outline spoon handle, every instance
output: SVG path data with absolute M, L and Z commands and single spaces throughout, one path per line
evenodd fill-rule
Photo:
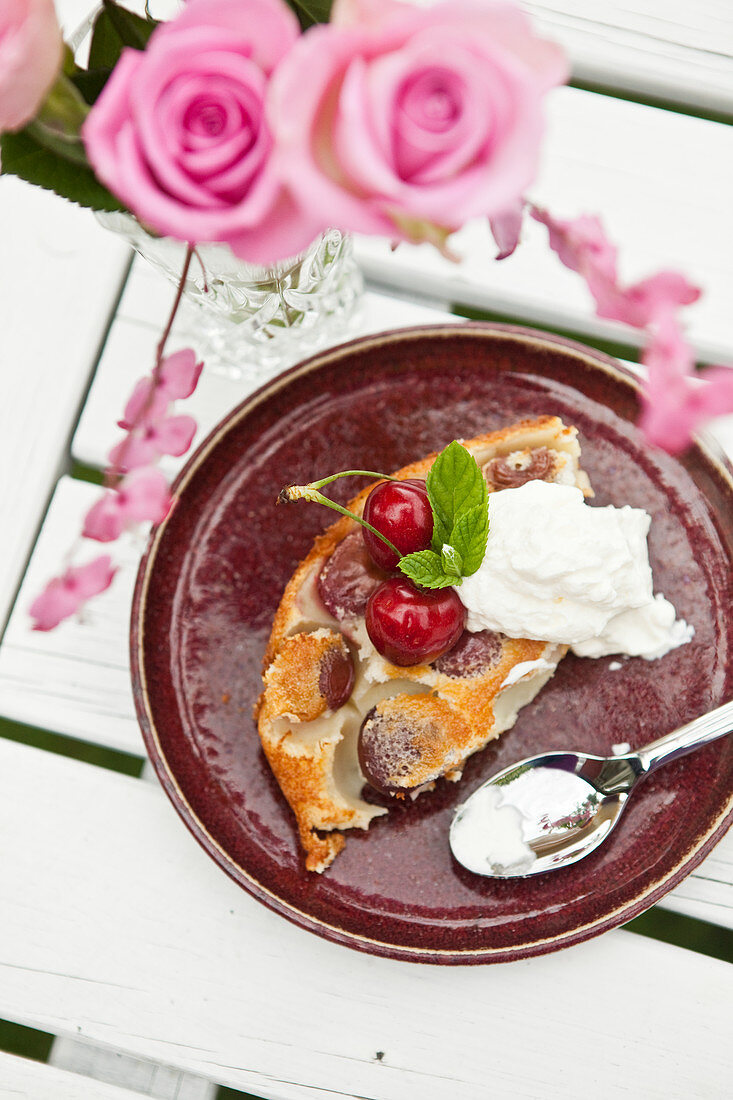
M 662 764 L 682 756 L 693 750 L 726 734 L 733 730 L 733 700 L 683 726 L 669 734 L 641 748 L 636 754 L 639 758 L 645 771 L 649 772 L 653 771 Z

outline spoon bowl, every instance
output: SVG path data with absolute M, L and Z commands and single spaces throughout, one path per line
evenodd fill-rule
M 617 824 L 633 788 L 639 780 L 662 765 L 730 732 L 733 722 L 733 701 L 637 751 L 606 758 L 582 752 L 552 752 L 532 757 L 506 768 L 478 788 L 456 811 L 450 827 L 449 841 L 454 856 L 465 868 L 476 873 L 497 878 L 525 877 L 561 868 L 584 858 L 605 841 Z

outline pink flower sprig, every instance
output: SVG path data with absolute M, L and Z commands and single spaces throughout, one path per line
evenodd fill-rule
M 545 209 L 530 204 L 530 215 L 548 228 L 550 246 L 564 265 L 584 277 L 595 303 L 597 315 L 601 318 L 623 322 L 643 330 L 653 324 L 661 317 L 682 306 L 691 304 L 699 299 L 701 291 L 678 272 L 665 270 L 627 287 L 621 286 L 617 271 L 617 249 L 609 240 L 598 217 L 586 215 L 566 220 L 556 218 Z
M 188 415 L 170 416 L 170 406 L 175 400 L 190 396 L 197 384 L 203 364 L 197 363 L 194 352 L 189 348 L 174 354 L 161 362 L 160 369 L 137 383 L 117 425 L 128 433 L 108 454 L 111 469 L 120 473 L 151 465 L 164 455 L 181 456 L 189 449 L 196 430 L 196 421 Z
M 156 464 L 164 453 L 180 457 L 190 447 L 197 425 L 193 417 L 170 415 L 173 402 L 190 396 L 196 388 L 203 366 L 192 349 L 184 349 L 164 358 L 164 350 L 181 298 L 193 251 L 189 246 L 171 314 L 156 351 L 155 364 L 151 373 L 136 383 L 118 423 L 127 433 L 110 453 L 103 495 L 86 513 L 80 537 L 105 543 L 112 542 L 141 522 L 161 522 L 168 513 L 172 500 L 167 479 Z M 116 571 L 109 554 L 104 554 L 84 564 L 67 568 L 64 573 L 50 580 L 29 608 L 35 630 L 48 631 L 79 611 L 89 599 L 108 589 Z
M 733 412 L 733 368 L 715 367 L 696 372 L 693 350 L 685 339 L 678 315 L 680 308 L 695 303 L 702 292 L 678 271 L 664 270 L 628 286 L 620 284 L 617 271 L 617 249 L 608 239 L 599 218 L 586 215 L 566 220 L 556 218 L 545 209 L 529 204 L 529 214 L 548 229 L 550 246 L 565 266 L 581 275 L 590 290 L 599 317 L 626 323 L 645 332 L 646 342 L 642 360 L 648 371 L 642 391 L 642 411 L 639 426 L 648 442 L 673 454 L 681 453 L 691 443 L 695 430 L 710 418 Z M 518 242 L 519 228 L 515 220 L 512 242 L 508 245 L 495 233 L 502 255 Z
M 730 367 L 716 366 L 696 371 L 694 352 L 684 337 L 677 319 L 671 314 L 661 319 L 644 352 L 643 362 L 647 370 L 647 379 L 642 395 L 642 413 L 639 424 L 647 440 L 673 454 L 681 453 L 688 447 L 697 428 L 710 418 L 733 413 L 733 371 Z

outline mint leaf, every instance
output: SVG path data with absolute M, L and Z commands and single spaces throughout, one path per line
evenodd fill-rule
M 459 518 L 469 510 L 479 505 L 488 506 L 488 487 L 475 459 L 459 442 L 453 441 L 438 455 L 426 479 L 426 485 L 435 520 L 432 547 L 437 553 L 441 553 L 443 544 L 451 542 L 451 534 Z
M 443 568 L 441 556 L 432 550 L 424 550 L 409 554 L 401 558 L 398 564 L 399 569 L 410 579 L 421 586 L 432 589 L 446 587 L 460 582 L 460 578 L 446 574 Z
M 91 169 L 83 165 L 71 163 L 66 157 L 41 145 L 25 130 L 14 133 L 5 133 L 0 136 L 0 156 L 2 160 L 2 173 L 15 175 L 29 182 L 54 191 L 62 197 L 81 205 L 98 210 L 113 211 L 124 209 L 118 200 L 98 182 Z
M 454 578 L 461 578 L 463 571 L 463 559 L 461 553 L 452 545 L 448 544 L 444 544 L 441 551 L 441 560 L 444 572 L 448 575 Z
M 462 576 L 469 576 L 477 571 L 485 555 L 489 528 L 488 507 L 488 501 L 486 505 L 480 504 L 461 515 L 457 521 L 451 534 L 451 545 L 462 561 L 461 572 Z

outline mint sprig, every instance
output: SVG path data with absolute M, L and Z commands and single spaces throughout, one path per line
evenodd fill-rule
M 438 588 L 461 584 L 463 577 L 472 575 L 479 567 L 485 554 L 489 528 L 488 511 L 488 486 L 474 457 L 458 441 L 453 441 L 437 457 L 426 479 L 426 486 L 434 518 L 434 525 L 431 549 L 402 557 L 398 568 L 416 583 L 429 588 Z

